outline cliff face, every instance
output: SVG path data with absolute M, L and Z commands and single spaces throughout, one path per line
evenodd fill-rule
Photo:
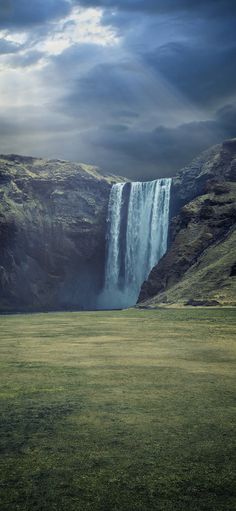
M 111 182 L 117 178 L 103 176 L 93 167 L 60 161 L 49 161 L 12 155 L 14 156 L 0 156 L 0 311 L 27 311 L 48 310 L 64 308 L 90 308 L 96 305 L 96 296 L 102 285 L 105 251 L 106 214 Z
M 153 268 L 147 281 L 143 283 L 138 302 L 144 302 L 148 305 L 164 303 L 171 304 L 177 303 L 197 305 L 204 304 L 236 304 L 236 259 L 235 255 L 236 243 L 235 231 L 236 209 L 236 140 L 230 140 L 205 152 L 190 165 L 178 173 L 173 180 L 170 211 L 171 215 L 169 241 L 169 249 L 158 265 Z
M 105 255 L 106 217 L 111 184 L 120 180 L 114 176 L 104 176 L 94 167 L 57 160 L 50 161 L 12 155 L 0 157 L 0 311 L 29 311 L 96 308 L 98 295 L 103 286 Z M 149 305 L 164 303 L 169 304 L 236 304 L 236 233 L 235 229 L 236 213 L 236 140 L 232 140 L 206 151 L 190 165 L 178 173 L 173 180 L 171 193 L 169 247 L 167 253 L 153 269 L 141 289 L 139 301 Z

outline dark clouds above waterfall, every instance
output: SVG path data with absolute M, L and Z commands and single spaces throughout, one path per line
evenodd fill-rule
M 170 175 L 205 148 L 226 138 L 236 136 L 236 40 L 235 36 L 236 4 L 234 0 L 105 0 L 2 0 L 0 7 L 0 64 L 1 68 L 0 101 L 0 125 L 1 141 L 0 152 L 13 152 L 88 162 L 133 178 L 147 179 L 163 175 Z

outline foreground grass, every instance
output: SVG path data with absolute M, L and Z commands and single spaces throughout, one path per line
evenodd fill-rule
M 71 313 L 7 316 L 0 318 L 1 402 L 2 419 L 1 444 L 1 511 L 150 511 L 154 510 L 167 511 L 231 511 L 236 509 L 235 460 L 235 344 L 232 339 L 235 332 L 235 310 L 215 310 L 132 310 L 123 312 Z

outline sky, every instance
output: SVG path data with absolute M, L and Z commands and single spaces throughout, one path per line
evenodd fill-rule
M 57 158 L 97 165 L 106 171 L 141 180 L 173 175 L 206 148 L 236 135 L 236 0 L 0 0 L 0 154 L 13 153 L 53 159 Z

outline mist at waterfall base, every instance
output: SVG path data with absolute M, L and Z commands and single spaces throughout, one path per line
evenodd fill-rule
M 105 309 L 116 309 L 125 308 L 136 304 L 142 283 L 146 280 L 151 270 L 164 254 L 167 248 L 171 179 L 167 178 L 148 182 L 119 183 L 112 186 L 109 200 L 107 221 L 106 260 L 104 288 L 98 299 L 98 308 Z

